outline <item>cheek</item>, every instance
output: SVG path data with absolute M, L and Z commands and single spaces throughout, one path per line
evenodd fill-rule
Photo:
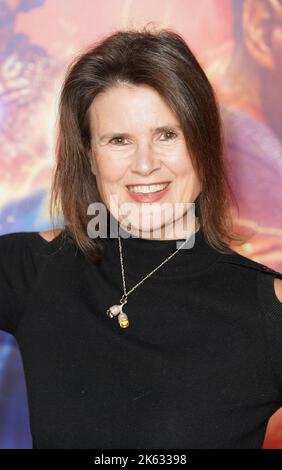
M 117 183 L 122 179 L 124 172 L 124 170 L 120 162 L 116 163 L 113 159 L 106 158 L 104 159 L 98 159 L 97 162 L 97 173 L 98 177 L 101 181 L 101 184 L 108 184 L 106 183 L 113 184 Z
M 180 193 L 184 197 L 188 197 L 191 201 L 195 199 L 201 189 L 201 185 L 197 174 L 192 164 L 191 158 L 189 154 L 184 152 L 180 155 L 174 160 L 173 164 L 170 169 L 175 176 L 177 183 L 175 186 L 175 197 L 178 198 Z
M 171 170 L 175 175 L 177 177 L 181 177 L 185 178 L 189 175 L 190 177 L 195 173 L 192 165 L 191 158 L 189 154 L 184 152 L 177 155 L 175 155 L 174 159 L 171 160 L 172 165 L 171 166 Z

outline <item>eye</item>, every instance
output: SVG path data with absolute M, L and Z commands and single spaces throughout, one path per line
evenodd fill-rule
M 166 138 L 165 140 L 172 140 L 176 138 L 177 136 L 177 135 L 174 131 L 168 130 L 164 132 L 163 131 L 163 135 L 167 135 L 165 136 L 169 135 L 173 137 L 169 137 L 168 139 Z M 161 140 L 163 140 L 162 138 Z
M 124 139 L 124 137 L 122 136 L 117 136 L 113 138 L 108 142 L 112 143 L 114 141 L 118 141 L 119 139 L 119 141 Z M 118 143 L 118 144 L 119 145 L 121 142 Z

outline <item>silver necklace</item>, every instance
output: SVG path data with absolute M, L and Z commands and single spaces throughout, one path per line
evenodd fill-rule
M 129 326 L 129 322 L 127 314 L 123 311 L 123 307 L 127 302 L 127 296 L 131 293 L 163 265 L 171 259 L 184 245 L 190 237 L 191 235 L 169 256 L 158 266 L 154 269 L 139 282 L 134 286 L 127 292 L 125 283 L 124 266 L 123 261 L 121 240 L 119 235 L 118 235 L 120 259 L 122 275 L 123 287 L 124 294 L 122 296 L 120 300 L 120 305 L 116 304 L 110 307 L 106 312 L 107 316 L 111 318 L 118 316 L 118 321 L 121 328 L 126 328 Z

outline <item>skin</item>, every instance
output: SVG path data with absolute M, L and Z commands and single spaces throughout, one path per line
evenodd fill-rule
M 50 242 L 57 236 L 58 236 L 63 229 L 64 228 L 57 228 L 57 229 L 46 231 L 39 232 L 39 234 L 42 238 L 48 242 Z
M 175 126 L 181 126 L 177 118 L 160 95 L 152 88 L 146 85 L 137 86 L 125 84 L 118 84 L 95 97 L 90 107 L 91 147 L 89 154 L 93 173 L 96 177 L 99 192 L 104 203 L 121 226 L 132 233 L 143 238 L 166 239 L 177 239 L 184 238 L 193 230 L 197 230 L 188 216 L 189 208 L 186 203 L 193 203 L 200 192 L 200 183 L 196 173 L 193 168 L 182 129 Z M 133 201 L 125 185 L 132 184 L 149 184 L 171 180 L 169 191 L 156 203 L 142 203 Z M 171 209 L 176 209 L 176 203 L 184 203 L 184 208 L 171 212 L 162 210 L 164 203 L 169 204 Z M 169 125 L 168 130 L 155 132 L 150 130 Z M 110 208 L 111 196 L 117 198 L 115 205 Z M 131 212 L 126 211 L 124 204 L 130 204 Z M 107 137 L 103 138 L 106 133 Z

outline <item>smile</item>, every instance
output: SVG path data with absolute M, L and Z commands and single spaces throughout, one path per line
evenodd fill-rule
M 128 190 L 135 193 L 147 194 L 162 191 L 167 188 L 167 187 L 169 184 L 169 182 L 162 184 L 157 184 L 145 186 L 146 185 L 138 186 L 127 186 Z
M 150 185 L 128 185 L 127 188 L 129 196 L 136 202 L 143 203 L 152 203 L 156 202 L 162 198 L 169 190 L 171 182 L 166 182 Z

